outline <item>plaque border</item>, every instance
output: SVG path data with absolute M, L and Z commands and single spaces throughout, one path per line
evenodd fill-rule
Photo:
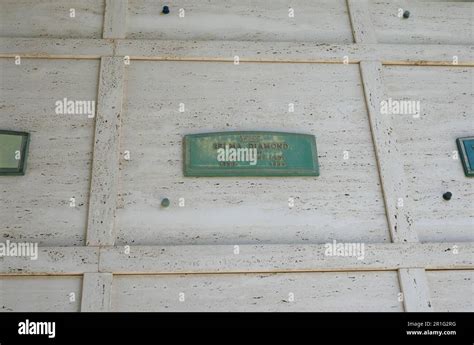
M 13 131 L 9 130 L 0 130 L 0 135 L 2 134 L 11 135 L 22 136 L 21 149 L 20 147 L 21 155 L 20 163 L 18 168 L 0 168 L 0 176 L 6 176 L 25 175 L 28 151 L 30 138 L 30 134 L 26 132 Z
M 463 167 L 464 171 L 466 177 L 474 177 L 474 170 L 471 170 L 467 152 L 466 153 L 464 142 L 468 140 L 474 140 L 474 137 L 462 137 L 464 138 L 460 138 L 456 139 L 456 143 L 460 154 Z
M 220 131 L 218 132 L 210 132 L 185 135 L 183 139 L 183 173 L 185 177 L 286 177 L 309 176 L 319 176 L 319 163 L 316 142 L 316 136 L 311 134 L 287 132 L 269 131 Z M 264 168 L 252 170 L 234 169 L 226 169 L 212 168 L 208 169 L 196 168 L 191 167 L 190 160 L 191 154 L 188 142 L 190 137 L 197 137 L 215 135 L 230 135 L 228 134 L 241 135 L 255 135 L 259 134 L 272 135 L 295 135 L 301 137 L 305 137 L 310 143 L 313 154 L 313 169 L 278 169 Z

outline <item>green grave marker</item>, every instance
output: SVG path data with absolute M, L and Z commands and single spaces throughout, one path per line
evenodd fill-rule
M 474 137 L 468 137 L 464 138 L 458 138 L 456 141 L 461 160 L 463 165 L 464 171 L 466 176 L 470 177 L 474 176 Z
M 315 135 L 280 132 L 253 131 L 240 131 L 236 132 L 222 132 L 186 135 L 184 139 L 184 176 L 205 176 L 209 177 L 226 176 L 319 176 L 319 168 Z
M 24 175 L 26 168 L 26 164 L 29 140 L 29 134 L 24 132 L 19 132 L 3 130 L 0 130 L 0 175 Z

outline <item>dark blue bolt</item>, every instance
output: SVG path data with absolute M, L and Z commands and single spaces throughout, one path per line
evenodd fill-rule
M 168 14 L 170 11 L 168 6 L 163 6 L 162 13 L 164 14 Z
M 163 200 L 162 198 L 161 205 L 161 206 L 166 208 L 167 207 L 170 205 L 170 200 L 168 198 L 164 198 Z
M 449 192 L 444 193 L 443 195 L 443 199 L 448 201 L 449 200 L 451 199 L 452 195 L 452 193 L 448 191 Z
M 408 17 L 409 19 L 410 14 L 411 13 L 407 10 L 405 10 L 403 14 L 403 18 L 407 19 Z

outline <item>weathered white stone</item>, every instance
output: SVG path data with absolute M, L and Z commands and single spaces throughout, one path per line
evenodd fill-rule
M 2 0 L 0 14 L 0 20 L 2 24 L 0 27 L 0 36 L 5 37 L 24 37 L 28 38 L 35 37 L 66 38 L 100 38 L 102 35 L 102 30 L 104 10 L 104 0 L 62 0 L 58 1 L 44 0 Z
M 79 312 L 82 290 L 82 277 L 78 276 L 26 276 L 22 277 L 12 276 L 0 276 L 0 312 Z
M 30 133 L 30 142 L 25 176 L 0 176 L 0 238 L 20 242 L 34 242 L 42 246 L 55 246 L 84 245 L 85 239 L 92 156 L 93 131 L 95 119 L 83 114 L 56 114 L 56 102 L 66 97 L 70 99 L 96 101 L 99 60 L 76 60 L 22 59 L 20 66 L 15 64 L 14 59 L 0 59 L 1 80 L 0 91 L 0 128 L 7 130 L 25 131 Z
M 247 274 L 159 276 L 149 275 L 115 276 L 112 291 L 112 311 L 232 311 L 236 312 L 249 311 L 391 311 L 403 311 L 403 305 L 397 298 L 399 287 L 395 272 L 330 272 L 324 273 L 258 274 Z

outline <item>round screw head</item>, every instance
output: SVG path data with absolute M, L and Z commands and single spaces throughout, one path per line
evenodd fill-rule
M 405 19 L 409 18 L 410 14 L 411 13 L 407 10 L 406 9 L 403 13 L 403 18 L 405 18 Z
M 163 6 L 162 13 L 164 14 L 168 14 L 170 11 L 168 6 Z
M 452 193 L 451 192 L 447 192 L 443 194 L 443 199 L 446 200 L 450 200 L 452 196 Z
M 163 207 L 168 207 L 170 204 L 170 200 L 168 198 L 164 198 L 163 200 L 162 198 L 161 205 Z

